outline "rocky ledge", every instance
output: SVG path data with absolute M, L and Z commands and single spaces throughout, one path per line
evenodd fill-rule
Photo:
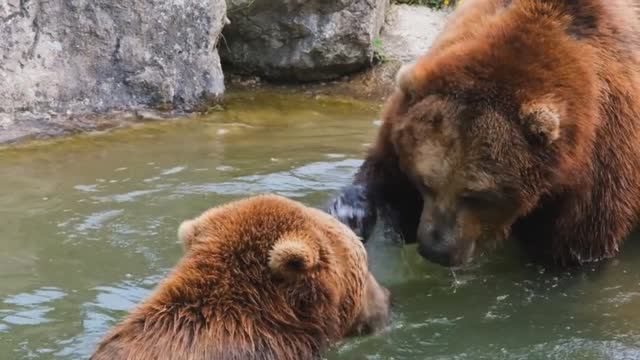
M 402 62 L 409 61 L 426 51 L 444 23 L 446 12 L 405 5 L 389 5 L 388 0 L 226 0 L 118 0 L 6 0 L 0 5 L 0 144 L 12 143 L 27 139 L 53 137 L 72 133 L 107 129 L 137 122 L 167 118 L 206 108 L 220 100 L 226 86 L 218 51 L 222 52 L 228 86 L 242 90 L 258 87 L 281 87 L 284 81 L 293 91 L 380 100 L 390 92 L 396 71 Z

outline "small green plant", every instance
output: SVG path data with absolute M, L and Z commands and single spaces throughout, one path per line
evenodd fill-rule
M 383 63 L 387 61 L 387 57 L 383 48 L 382 40 L 378 37 L 376 37 L 373 41 L 372 43 L 373 47 L 373 57 L 375 62 Z

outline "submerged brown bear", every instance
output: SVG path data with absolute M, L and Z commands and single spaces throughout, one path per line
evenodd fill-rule
M 419 252 L 428 259 L 447 266 L 462 265 L 472 257 L 475 249 L 511 235 L 548 263 L 567 266 L 614 256 L 638 218 L 640 207 L 640 1 L 625 0 L 465 0 L 427 54 L 399 71 L 396 91 L 388 101 L 377 141 L 357 174 L 353 186 L 347 187 L 330 205 L 329 211 L 366 238 L 378 213 L 391 220 L 407 242 L 417 241 Z
M 186 221 L 180 226 L 179 237 L 185 245 L 186 255 L 159 287 L 100 343 L 92 359 L 151 359 L 282 360 L 314 359 L 333 342 L 347 335 L 361 334 L 380 329 L 387 322 L 389 305 L 388 292 L 379 285 L 367 269 L 366 254 L 361 242 L 351 230 L 325 213 L 274 195 L 264 195 L 235 202 L 209 210 L 194 220 Z

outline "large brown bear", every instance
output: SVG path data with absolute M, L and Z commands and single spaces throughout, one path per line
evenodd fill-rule
M 388 101 L 376 143 L 350 186 L 329 204 L 329 211 L 366 238 L 377 214 L 390 219 L 407 242 L 418 241 L 418 251 L 429 260 L 448 266 L 458 266 L 470 260 L 476 248 L 513 234 L 534 255 L 552 265 L 567 266 L 614 256 L 639 216 L 640 203 L 640 0 L 465 0 L 427 54 L 399 71 L 396 91 Z
M 332 343 L 347 335 L 362 334 L 378 330 L 385 325 L 389 314 L 389 299 L 387 290 L 379 286 L 368 270 L 366 254 L 360 239 L 348 228 L 327 214 L 275 195 L 265 195 L 242 200 L 209 210 L 194 220 L 185 221 L 179 228 L 179 237 L 185 245 L 186 254 L 173 271 L 142 304 L 102 340 L 91 359 L 97 360 L 136 359 L 207 360 L 297 360 L 314 359 Z

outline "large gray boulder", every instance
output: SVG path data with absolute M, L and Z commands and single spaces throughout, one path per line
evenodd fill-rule
M 58 117 L 61 113 L 72 114 L 134 108 L 143 106 L 180 108 L 188 110 L 222 94 L 224 90 L 223 76 L 216 46 L 225 21 L 226 3 L 222 0 L 0 0 L 0 131 L 25 117 L 33 120 L 33 116 Z
M 451 12 L 452 8 L 436 10 L 423 6 L 414 6 L 403 4 L 394 4 L 389 9 L 383 30 L 380 37 L 381 52 L 388 61 L 410 62 L 413 61 L 420 56 L 425 54 L 431 46 L 444 27 L 448 16 Z
M 278 81 L 307 81 L 332 79 L 363 69 L 371 63 L 376 45 L 376 40 L 382 26 L 389 0 L 227 0 L 229 8 L 228 15 L 231 22 L 224 30 L 224 40 L 220 47 L 225 68 L 237 73 L 248 75 L 255 75 Z

